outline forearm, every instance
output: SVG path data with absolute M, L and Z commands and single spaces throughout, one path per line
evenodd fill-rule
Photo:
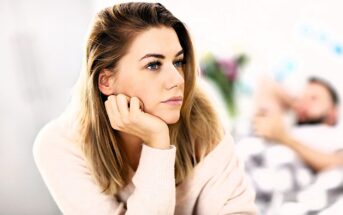
M 286 109 L 292 108 L 294 105 L 294 98 L 289 94 L 281 87 L 274 81 L 270 79 L 266 79 L 268 80 L 264 80 L 260 81 L 260 83 L 256 93 L 254 97 L 256 107 L 257 107 L 258 114 L 263 114 L 265 111 L 270 112 L 282 112 Z
M 277 100 L 280 105 L 282 105 L 282 107 L 288 109 L 293 107 L 295 102 L 295 98 L 283 87 L 282 88 L 281 84 L 273 80 L 269 80 L 269 83 L 265 84 L 268 86 L 268 90 L 271 96 L 276 100 Z
M 127 214 L 173 214 L 175 207 L 175 182 L 174 169 L 176 149 L 174 145 L 167 149 L 157 149 L 145 145 L 143 148 L 138 168 L 132 180 L 135 186 L 135 190 L 128 200 L 127 208 Z
M 289 135 L 284 136 L 281 141 L 286 145 L 288 146 L 299 155 L 302 160 L 314 170 L 316 171 L 320 171 L 334 167 L 338 165 L 342 164 L 342 156 L 341 156 L 337 154 L 331 154 L 322 152 L 305 145 L 300 142 L 291 136 Z
M 276 87 L 275 92 L 275 97 L 277 98 L 284 108 L 289 109 L 293 108 L 293 107 L 295 103 L 295 98 L 284 90 L 283 88 L 279 86 L 274 86 Z
M 166 132 L 162 132 L 157 135 L 154 136 L 151 141 L 144 143 L 145 144 L 153 148 L 160 149 L 169 149 L 171 147 L 170 144 L 170 140 L 169 131 L 167 130 Z

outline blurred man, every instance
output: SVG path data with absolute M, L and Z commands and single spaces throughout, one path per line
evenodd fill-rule
M 343 139 L 332 138 L 332 133 L 325 133 L 329 127 L 334 127 L 338 122 L 338 107 L 339 101 L 337 93 L 329 83 L 319 78 L 310 78 L 301 95 L 296 97 L 292 97 L 283 89 L 275 83 L 270 81 L 264 81 L 257 96 L 258 108 L 253 120 L 253 124 L 254 130 L 257 135 L 272 141 L 289 147 L 310 167 L 316 171 L 320 171 L 343 165 Z M 297 136 L 286 127 L 283 114 L 287 111 L 293 112 L 297 126 L 306 127 L 312 137 L 312 142 L 320 142 L 321 147 L 316 146 L 306 143 L 302 140 L 301 136 Z M 325 146 L 330 148 L 330 143 L 335 145 L 334 150 L 325 150 Z M 322 138 L 323 135 L 328 135 L 327 138 Z M 319 125 L 321 125 L 320 129 L 316 129 Z M 325 131 L 322 135 L 320 131 Z

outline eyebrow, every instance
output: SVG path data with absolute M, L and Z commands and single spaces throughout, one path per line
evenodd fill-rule
M 146 58 L 152 57 L 156 58 L 165 59 L 165 56 L 160 54 L 150 53 L 151 54 L 147 54 L 140 59 L 139 61 L 140 61 Z M 184 53 L 184 52 L 185 51 L 181 50 L 174 56 L 176 57 Z

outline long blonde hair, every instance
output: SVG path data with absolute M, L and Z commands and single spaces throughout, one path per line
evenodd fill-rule
M 186 62 L 184 66 L 185 78 L 184 102 L 181 108 L 180 118 L 178 122 L 169 126 L 171 144 L 177 147 L 175 167 L 176 183 L 180 183 L 190 173 L 193 168 L 220 140 L 223 132 L 218 119 L 206 96 L 196 86 L 196 68 L 193 47 L 188 31 L 182 22 L 175 17 L 162 5 L 158 3 L 125 3 L 104 9 L 97 14 L 87 39 L 85 62 L 80 84 L 80 109 L 78 117 L 81 129 L 81 136 L 86 157 L 94 174 L 95 179 L 106 194 L 114 195 L 117 191 L 129 182 L 129 164 L 121 144 L 118 132 L 111 127 L 104 105 L 104 97 L 99 90 L 98 81 L 100 71 L 104 69 L 114 70 L 120 60 L 125 54 L 133 39 L 140 33 L 152 27 L 166 26 L 174 29 L 177 34 L 180 43 L 183 49 Z

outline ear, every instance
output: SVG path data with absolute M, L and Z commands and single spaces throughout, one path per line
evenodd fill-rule
M 115 92 L 114 89 L 114 73 L 111 71 L 107 69 L 103 69 L 100 73 L 98 79 L 98 86 L 101 93 L 108 96 L 113 94 Z
M 337 124 L 338 120 L 338 108 L 336 107 L 332 107 L 328 112 L 327 118 L 326 119 L 326 123 L 329 125 L 333 125 Z

